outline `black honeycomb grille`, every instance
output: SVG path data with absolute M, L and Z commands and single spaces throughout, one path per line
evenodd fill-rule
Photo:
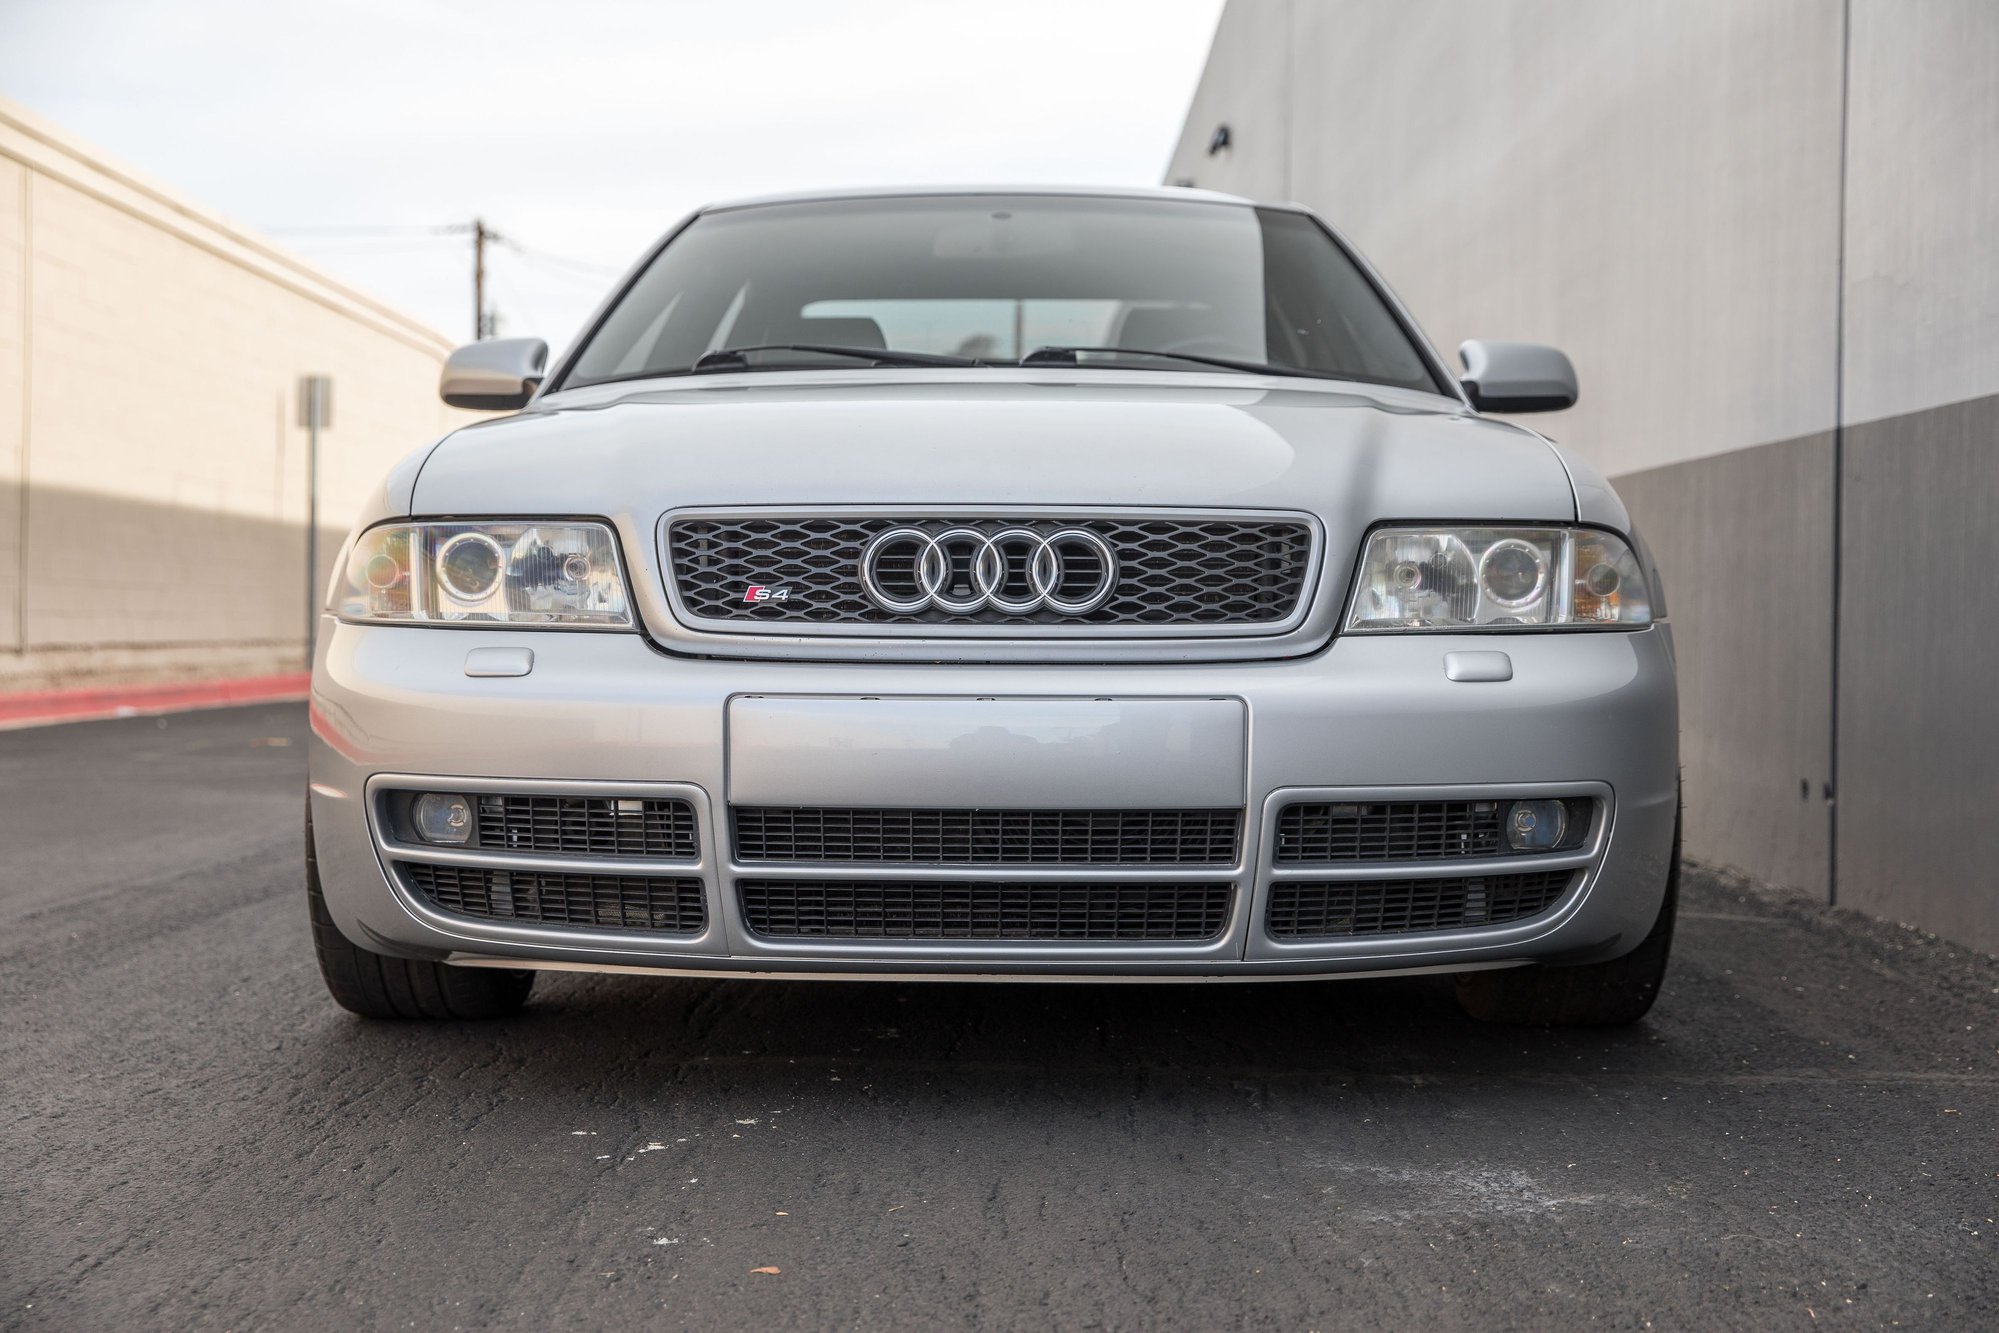
M 583 929 L 687 934 L 701 931 L 707 922 L 702 881 L 696 878 L 550 873 L 400 861 L 396 867 L 411 890 L 440 911 L 474 918 Z
M 1304 593 L 1310 565 L 1311 531 L 1304 522 L 1273 520 L 1084 519 L 1062 522 L 996 519 L 976 522 L 912 522 L 901 518 L 678 519 L 669 526 L 670 573 L 685 611 L 694 618 L 751 624 L 1245 625 L 1280 623 L 1294 613 Z M 1087 528 L 1108 541 L 1118 561 L 1118 580 L 1109 598 L 1094 611 L 1075 616 L 1044 610 L 1016 615 L 989 609 L 965 615 L 934 610 L 901 615 L 879 608 L 864 592 L 859 573 L 861 554 L 871 539 L 890 528 L 908 526 L 936 532 L 958 525 L 996 532 L 1010 526 L 1052 533 L 1062 526 Z M 751 584 L 789 590 L 784 600 L 746 601 Z
M 478 846 L 493 850 L 585 856 L 691 859 L 699 852 L 693 804 L 675 799 L 484 794 L 476 796 Z
M 923 882 L 747 880 L 737 884 L 744 919 L 752 933 L 771 938 L 833 938 L 883 940 L 1148 941 L 1196 941 L 1216 938 L 1226 925 L 1233 889 L 1232 884 L 1184 883 Z
M 741 861 L 902 864 L 1087 865 L 1230 865 L 1236 861 L 1241 812 L 1230 809 L 1150 810 L 1120 811 L 738 807 L 733 810 L 735 855 Z
M 1557 903 L 1574 882 L 1578 872 L 1567 869 L 1492 876 L 1320 882 L 1278 880 L 1271 888 L 1268 922 L 1270 935 L 1281 938 L 1328 938 L 1406 933 L 1493 926 L 1534 916 Z

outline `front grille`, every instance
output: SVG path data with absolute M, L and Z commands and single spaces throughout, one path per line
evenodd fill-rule
M 1274 860 L 1282 865 L 1380 861 L 1410 861 L 1512 854 L 1504 836 L 1504 812 L 1509 802 L 1494 800 L 1368 802 L 1316 802 L 1287 805 L 1278 816 Z M 1568 833 L 1563 846 L 1579 845 L 1587 835 L 1591 801 L 1568 800 Z
M 1225 883 L 1113 883 L 808 881 L 747 880 L 737 885 L 748 929 L 763 937 L 895 940 L 1138 941 L 1201 941 L 1219 936 L 1226 922 L 1234 887 Z
M 757 518 L 728 520 L 688 517 L 670 523 L 667 545 L 674 584 L 687 614 L 702 620 L 779 625 L 877 624 L 1146 625 L 1261 625 L 1284 621 L 1295 611 L 1305 591 L 1311 552 L 1311 529 L 1300 520 L 1133 519 L 922 521 L 892 518 Z M 1014 614 L 989 609 L 963 615 L 935 609 L 900 615 L 877 607 L 863 589 L 859 572 L 863 550 L 874 537 L 893 527 L 915 527 L 934 534 L 965 525 L 989 532 L 1020 526 L 1045 535 L 1065 526 L 1087 528 L 1108 541 L 1118 561 L 1118 581 L 1104 604 L 1080 616 L 1045 610 Z M 745 600 L 752 584 L 787 590 L 783 600 Z
M 1578 872 L 1568 869 L 1492 876 L 1320 882 L 1278 881 L 1272 885 L 1268 917 L 1269 933 L 1276 937 L 1338 937 L 1391 934 L 1490 926 L 1534 916 L 1556 903 L 1573 883 Z
M 1047 865 L 1232 865 L 1237 857 L 1240 811 L 1219 809 L 1117 811 L 740 807 L 733 810 L 735 855 L 738 860 L 831 863 Z
M 485 849 L 584 856 L 693 859 L 699 851 L 692 803 L 677 799 L 482 794 L 476 797 L 478 845 Z
M 703 882 L 696 878 L 548 873 L 399 861 L 396 865 L 408 888 L 440 911 L 477 918 L 596 930 L 696 933 L 706 926 Z

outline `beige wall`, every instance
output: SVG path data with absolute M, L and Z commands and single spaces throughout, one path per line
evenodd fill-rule
M 183 676 L 252 674 L 301 668 L 306 618 L 306 433 L 297 426 L 296 380 L 309 372 L 334 378 L 334 425 L 320 437 L 319 484 L 323 563 L 388 465 L 463 418 L 439 404 L 434 390 L 447 339 L 78 145 L 17 107 L 0 101 L 0 690 Z
M 19 163 L 0 156 L 0 594 L 0 655 L 20 649 L 20 571 L 25 428 L 28 406 L 25 396 L 25 345 L 27 336 L 25 218 L 28 171 Z

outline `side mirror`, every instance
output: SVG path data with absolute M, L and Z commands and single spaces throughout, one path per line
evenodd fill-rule
M 1537 344 L 1475 340 L 1463 342 L 1458 350 L 1466 370 L 1461 380 L 1475 408 L 1484 411 L 1515 413 L 1554 411 L 1570 408 L 1578 401 L 1579 391 L 1575 371 L 1566 354 L 1555 348 Z
M 526 405 L 544 378 L 549 346 L 537 338 L 491 339 L 459 347 L 451 353 L 441 373 L 439 391 L 445 404 L 475 410 L 516 410 Z

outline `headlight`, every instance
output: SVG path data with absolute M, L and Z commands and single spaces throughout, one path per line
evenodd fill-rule
M 632 624 L 629 601 L 613 535 L 603 523 L 522 521 L 469 523 L 392 523 L 370 529 L 356 540 L 334 598 L 333 611 L 343 619 L 401 623 L 627 628 Z
M 1367 541 L 1347 622 L 1349 632 L 1432 630 L 1516 630 L 1538 628 L 1627 628 L 1651 623 L 1650 594 L 1637 560 L 1624 540 L 1604 531 L 1580 528 L 1421 528 L 1377 529 Z

